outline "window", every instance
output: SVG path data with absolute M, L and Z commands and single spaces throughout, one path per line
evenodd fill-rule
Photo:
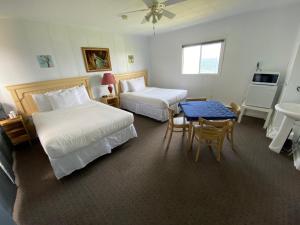
M 218 74 L 220 73 L 223 55 L 224 44 L 224 40 L 217 41 L 209 42 L 192 45 L 186 45 L 182 47 L 182 74 Z

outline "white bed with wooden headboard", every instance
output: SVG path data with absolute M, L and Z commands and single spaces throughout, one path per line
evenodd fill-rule
M 87 94 L 87 101 L 83 103 L 67 107 L 62 106 L 53 110 L 42 112 L 38 112 L 37 107 L 32 97 L 34 94 L 42 94 L 51 91 L 65 89 L 56 93 L 58 98 L 63 93 L 72 94 L 74 91 L 74 86 L 84 85 L 89 94 L 91 94 L 88 79 L 88 77 L 79 77 L 50 81 L 38 82 L 27 84 L 14 85 L 7 87 L 14 99 L 19 113 L 21 113 L 25 119 L 32 117 L 34 125 L 42 146 L 49 159 L 55 175 L 59 179 L 69 174 L 78 169 L 85 167 L 88 163 L 101 156 L 110 153 L 112 149 L 126 142 L 132 138 L 137 137 L 136 131 L 133 124 L 134 118 L 132 113 L 97 102 L 90 99 Z M 74 98 L 79 97 L 74 95 Z
M 173 109 L 177 112 L 179 111 L 178 103 L 184 100 L 187 96 L 187 90 L 173 89 L 169 89 L 153 87 L 147 87 L 147 72 L 145 71 L 135 73 L 131 74 L 127 74 L 118 76 L 118 86 L 120 101 L 121 108 L 125 109 L 132 112 L 152 118 L 159 121 L 164 121 L 168 120 L 168 112 L 167 108 L 169 107 Z M 134 87 L 135 83 L 132 83 L 139 79 L 141 80 L 137 82 L 137 88 Z M 126 83 L 124 89 L 124 82 L 127 82 L 127 85 L 131 84 L 131 87 L 126 87 Z

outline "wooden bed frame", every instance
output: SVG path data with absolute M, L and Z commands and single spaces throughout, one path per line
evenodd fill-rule
M 93 96 L 89 81 L 90 77 L 88 76 L 80 76 L 82 77 L 77 77 L 61 79 L 29 83 L 8 86 L 6 87 L 11 94 L 15 103 L 17 109 L 20 114 L 26 119 L 33 113 L 38 111 L 36 105 L 33 100 L 32 95 L 33 94 L 43 93 L 55 90 L 64 89 L 80 85 L 84 85 L 86 88 L 91 98 L 93 98 Z M 140 77 L 144 77 L 146 86 L 147 84 L 148 77 L 146 69 L 142 71 L 134 72 L 130 73 L 118 74 L 115 75 L 116 80 L 116 84 L 117 96 L 120 92 L 120 85 L 119 80 L 125 80 L 132 79 Z

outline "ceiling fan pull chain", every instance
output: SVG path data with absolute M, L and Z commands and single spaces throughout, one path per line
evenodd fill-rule
M 153 30 L 154 38 L 156 36 L 155 27 L 154 23 L 153 25 Z

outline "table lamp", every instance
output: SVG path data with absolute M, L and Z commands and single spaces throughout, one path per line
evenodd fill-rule
M 116 82 L 114 75 L 110 73 L 104 73 L 101 83 L 103 85 L 108 85 L 108 89 L 110 93 L 110 96 L 112 96 L 112 92 L 113 88 L 112 84 L 113 86 Z

